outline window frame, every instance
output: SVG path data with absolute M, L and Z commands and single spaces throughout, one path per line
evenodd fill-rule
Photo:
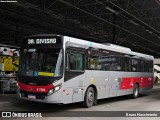
M 136 58 L 131 58 L 131 72 L 139 72 L 138 71 L 138 59 Z M 133 70 L 133 66 L 136 68 L 135 71 Z M 135 62 L 136 62 L 136 66 L 132 63 Z
M 138 72 L 145 72 L 145 60 L 143 59 L 138 59 Z
M 65 71 L 68 72 L 83 72 L 81 73 L 85 72 L 86 66 L 86 62 L 85 57 L 86 59 L 85 54 L 86 53 L 82 50 L 72 49 L 68 49 L 67 48 L 66 53 L 65 57 L 66 55 L 65 59 L 66 63 L 65 61 Z M 68 61 L 69 63 L 69 57 L 71 53 L 78 53 L 82 54 L 83 58 L 83 70 L 70 70 L 70 67 Z M 68 55 L 69 55 L 69 56 L 68 57 Z
M 131 58 L 130 56 L 122 56 L 122 71 L 127 72 L 132 72 L 131 69 L 131 61 L 132 63 Z M 126 62 L 127 62 L 127 63 L 126 64 Z

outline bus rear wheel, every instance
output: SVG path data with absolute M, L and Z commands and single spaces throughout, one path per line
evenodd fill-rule
M 137 84 L 135 84 L 133 91 L 133 95 L 132 93 L 131 98 L 135 99 L 136 98 L 139 96 L 139 85 Z
M 83 101 L 83 106 L 88 108 L 93 106 L 95 97 L 95 92 L 93 88 L 94 87 L 89 87 L 86 92 L 85 94 L 84 103 Z

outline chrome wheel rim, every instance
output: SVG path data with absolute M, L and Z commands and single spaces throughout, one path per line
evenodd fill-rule
M 88 94 L 88 103 L 91 104 L 93 103 L 94 98 L 94 94 L 91 90 Z

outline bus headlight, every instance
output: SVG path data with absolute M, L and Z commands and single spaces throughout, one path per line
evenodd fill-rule
M 48 91 L 48 95 L 50 95 L 54 93 L 54 88 L 53 88 Z
M 55 87 L 55 92 L 59 90 L 60 89 L 60 85 Z
M 61 85 L 62 84 L 58 85 L 48 91 L 48 95 L 50 95 L 56 92 L 61 89 Z

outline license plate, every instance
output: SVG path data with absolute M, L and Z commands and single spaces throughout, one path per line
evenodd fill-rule
M 36 99 L 36 96 L 34 95 L 28 95 L 28 98 L 32 99 Z

